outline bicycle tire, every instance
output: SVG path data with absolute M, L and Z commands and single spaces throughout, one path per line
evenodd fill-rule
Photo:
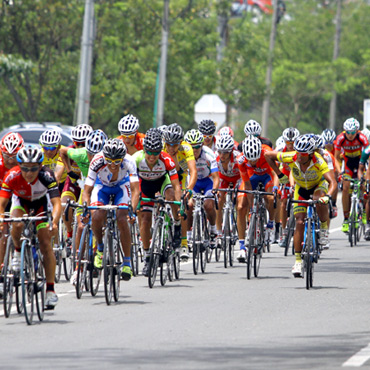
M 31 247 L 28 242 L 28 240 L 24 240 L 22 243 L 21 252 L 21 278 L 22 296 L 22 300 L 23 310 L 27 324 L 31 326 L 33 321 L 34 307 L 34 303 L 35 273 L 33 257 Z
M 207 262 L 209 257 L 208 257 L 210 245 L 210 236 L 208 227 L 207 222 L 207 218 L 205 212 L 204 212 L 202 216 L 203 223 L 202 221 L 203 230 L 200 230 L 204 237 L 203 239 L 203 243 L 199 245 L 200 247 L 200 260 L 201 272 L 205 274 Z
M 200 246 L 202 243 L 202 237 L 200 234 L 200 217 L 199 213 L 196 213 L 193 218 L 193 233 L 192 237 L 193 243 L 193 271 L 194 275 L 198 275 L 200 256 Z
M 234 264 L 234 248 L 236 243 L 238 239 L 237 234 L 237 227 L 234 214 L 232 213 L 234 212 L 230 212 L 230 239 L 229 258 L 229 263 L 232 268 Z
M 160 254 L 162 239 L 162 222 L 158 221 L 155 225 L 152 236 L 152 240 L 150 246 L 149 272 L 148 277 L 148 284 L 150 288 L 153 288 L 156 280 L 157 271 L 159 266 L 160 258 Z
M 18 278 L 16 278 L 15 285 L 16 283 L 15 287 L 16 305 L 18 315 L 23 313 L 22 294 L 21 284 L 20 280 L 20 276 L 18 274 Z
M 63 227 L 63 250 L 62 257 L 63 271 L 66 281 L 70 281 L 72 274 L 74 270 L 73 266 L 72 249 L 70 252 L 68 256 L 66 243 L 67 237 L 67 233 L 65 227 Z M 73 234 L 72 237 L 73 239 Z
M 37 314 L 39 319 L 39 321 L 43 321 L 44 317 L 45 302 L 46 288 L 46 282 L 45 271 L 44 267 L 43 258 L 39 249 L 38 249 L 37 253 L 38 257 L 38 265 L 36 271 L 35 295 L 35 297 Z
M 169 226 L 166 231 L 166 228 L 165 230 L 164 243 L 164 247 L 162 251 L 162 260 L 160 263 L 160 281 L 162 286 L 164 286 L 169 278 L 170 272 L 170 268 L 169 264 L 170 260 L 170 254 L 171 254 L 170 250 L 171 246 L 169 245 L 170 243 L 171 236 L 169 235 L 170 233 Z
M 265 231 L 264 227 L 265 223 L 265 221 L 264 217 L 258 217 L 257 215 L 258 222 L 256 222 L 256 226 L 258 227 L 257 233 L 258 241 L 256 247 L 257 248 L 254 248 L 253 258 L 254 258 L 253 265 L 254 277 L 258 277 L 260 266 L 261 261 L 264 249 L 264 245 L 265 241 L 264 239 Z
M 230 210 L 226 209 L 223 216 L 223 233 L 222 237 L 223 241 L 224 257 L 224 268 L 227 268 L 229 263 L 229 252 L 230 236 L 229 217 L 229 211 Z
M 3 287 L 3 301 L 4 315 L 7 319 L 10 315 L 13 299 L 13 295 L 15 292 L 15 273 L 11 267 L 11 259 L 13 254 L 14 248 L 11 236 L 7 238 L 6 248 L 3 265 L 2 271 Z
M 173 252 L 173 257 L 174 275 L 176 280 L 178 280 L 180 277 L 180 256 L 178 251 L 176 250 L 174 251 Z
M 256 249 L 256 215 L 254 212 L 251 216 L 248 234 L 249 232 L 249 244 L 247 250 L 248 253 L 247 258 L 246 264 L 247 270 L 247 279 L 250 279 L 252 274 L 253 269 L 254 257 L 253 259 L 254 251 L 255 247 Z
M 306 276 L 306 288 L 308 291 L 313 284 L 312 267 L 312 262 L 311 253 L 313 246 L 312 228 L 312 224 L 310 219 L 308 219 L 307 222 L 307 227 L 306 240 L 304 248 L 305 253 L 304 256 L 304 268 Z
M 74 220 L 72 238 L 72 244 L 71 257 L 70 255 L 72 266 L 72 270 L 75 271 L 76 269 L 78 258 L 78 249 L 76 243 L 77 233 L 78 227 L 77 216 L 75 213 L 74 218 Z M 81 233 L 81 237 L 82 239 L 82 235 Z
M 120 240 L 118 230 L 116 229 L 116 235 L 113 239 L 114 257 L 114 261 L 115 263 L 113 273 L 114 271 L 113 282 L 113 297 L 115 302 L 118 302 L 120 293 L 121 270 L 121 266 L 123 263 L 123 252 L 122 252 Z
M 359 202 L 358 207 L 358 226 L 356 235 L 357 241 L 358 242 L 360 242 L 361 238 L 364 233 L 365 223 L 364 225 L 362 217 L 363 215 L 363 206 L 361 202 Z
M 95 297 L 96 296 L 99 289 L 99 285 L 100 285 L 102 271 L 101 269 L 97 269 L 94 267 L 94 263 L 95 253 L 93 253 L 93 248 L 91 247 L 93 246 L 89 247 L 89 255 L 90 255 L 91 252 L 91 256 L 89 256 L 89 260 L 88 268 L 89 272 L 89 288 L 91 296 Z
M 294 233 L 295 219 L 295 218 L 291 211 L 291 214 L 288 220 L 287 227 L 286 245 L 284 251 L 284 256 L 287 256 L 290 247 L 291 241 L 292 238 Z
M 131 244 L 131 250 L 130 252 L 131 256 L 132 270 L 133 276 L 137 276 L 139 272 L 139 257 L 138 253 L 139 245 L 138 234 L 137 229 L 137 225 L 136 220 L 134 224 L 130 224 Z
M 60 248 L 59 250 L 59 246 L 57 249 L 53 247 L 54 251 L 55 258 L 56 260 L 56 264 L 55 277 L 54 279 L 55 283 L 59 283 L 61 277 L 62 265 L 62 254 Z
M 104 245 L 103 260 L 104 285 L 105 298 L 107 305 L 111 304 L 113 297 L 114 272 L 115 260 L 114 262 L 113 243 L 113 236 L 110 230 L 106 228 L 103 240 Z
M 216 242 L 215 251 L 215 261 L 218 262 L 220 261 L 222 249 L 222 238 L 221 238 Z
M 89 242 L 89 238 L 90 226 L 86 225 L 83 230 L 80 242 L 79 249 L 77 269 L 77 279 L 75 288 L 76 290 L 76 295 L 77 299 L 81 299 L 83 292 L 85 286 L 86 289 L 87 268 L 89 263 L 90 263 L 88 255 Z

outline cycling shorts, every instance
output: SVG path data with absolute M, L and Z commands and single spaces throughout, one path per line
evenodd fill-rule
M 358 156 L 356 157 L 345 157 L 343 162 L 344 164 L 344 173 L 354 179 L 355 178 L 357 178 L 357 173 L 359 165 L 360 159 L 360 157 Z
M 240 185 L 242 180 L 240 179 L 242 178 L 235 179 L 231 181 L 231 177 L 230 180 L 220 179 L 220 183 L 219 188 L 224 189 L 230 188 L 229 187 L 229 185 L 232 184 L 233 188 L 239 188 Z
M 76 181 L 74 184 L 68 176 L 66 180 L 67 181 L 65 181 L 61 197 L 62 198 L 66 196 L 70 197 L 74 201 L 76 202 L 80 195 L 81 190 Z
M 272 176 L 270 174 L 258 175 L 254 174 L 254 175 L 250 177 L 250 180 L 252 187 L 253 190 L 257 190 L 258 186 L 259 183 L 261 182 L 264 186 L 264 191 L 268 191 L 268 189 L 274 185 Z
M 25 214 L 29 214 L 32 210 L 35 216 L 39 215 L 40 213 L 45 212 L 42 216 L 46 216 L 47 209 L 52 209 L 52 205 L 50 201 L 48 195 L 34 201 L 30 201 L 20 198 L 13 194 L 12 199 L 12 203 L 11 212 L 16 209 L 20 209 Z M 36 229 L 37 231 L 41 229 L 49 226 L 48 221 L 36 221 Z
M 323 191 L 326 195 L 328 191 L 328 182 L 324 179 L 320 181 L 320 182 L 317 186 L 310 189 L 306 189 L 298 186 L 298 184 L 296 184 L 294 195 L 294 200 L 309 200 L 312 195 L 317 191 Z M 294 203 L 293 210 L 294 210 L 294 214 L 301 213 L 306 213 L 307 211 L 307 205 L 302 203 Z
M 128 206 L 128 204 L 131 199 L 131 195 L 130 182 L 128 181 L 121 184 L 112 187 L 106 186 L 102 184 L 95 184 L 91 196 L 91 206 L 108 205 L 112 196 L 114 197 L 113 204 L 120 206 Z
M 167 189 L 172 188 L 171 181 L 168 174 L 167 174 L 156 180 L 151 181 L 145 180 L 140 178 L 140 186 L 142 198 L 155 198 L 156 193 L 160 193 L 164 197 Z M 141 201 L 141 210 L 143 211 L 152 212 L 154 204 L 153 202 L 147 202 Z
M 202 190 L 206 196 L 212 195 L 213 183 L 212 179 L 208 177 L 197 181 L 194 187 L 193 192 L 194 193 L 201 193 Z

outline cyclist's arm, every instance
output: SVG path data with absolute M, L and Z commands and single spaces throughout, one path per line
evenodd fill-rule
M 58 183 L 59 184 L 63 174 L 65 170 L 65 167 L 63 163 L 63 165 L 59 165 L 59 163 L 56 167 L 55 172 L 55 177 Z
M 94 187 L 94 186 L 87 185 L 85 184 L 83 192 L 82 199 L 83 203 L 87 202 L 86 203 L 88 207 L 89 206 L 91 201 L 91 197 L 92 191 Z
M 328 171 L 330 172 L 326 172 L 323 176 L 325 179 L 329 184 L 328 195 L 332 196 L 336 190 L 337 188 L 337 182 L 335 179 L 333 171 Z
M 0 218 L 2 218 L 4 217 L 3 213 L 4 214 L 6 207 L 9 201 L 9 199 L 8 198 L 0 197 Z M 0 236 L 3 230 L 3 223 L 0 223 Z
M 171 179 L 171 183 L 173 187 L 175 194 L 175 200 L 177 201 L 181 201 L 182 191 L 181 193 L 181 188 L 180 184 L 179 179 L 178 177 Z
M 275 173 L 278 176 L 282 173 L 279 168 L 276 162 L 277 160 L 277 156 L 279 152 L 273 151 L 269 151 L 265 152 L 265 158 L 267 162 L 271 168 Z
M 134 211 L 135 209 L 136 211 L 139 200 L 140 190 L 139 182 L 137 181 L 133 182 L 130 182 L 131 193 L 131 197 L 132 207 Z
M 335 167 L 338 173 L 341 173 L 341 166 L 342 160 L 340 156 L 341 152 L 340 151 L 335 149 L 334 153 L 335 159 Z
M 54 227 L 58 227 L 59 219 L 60 219 L 62 210 L 61 199 L 60 197 L 55 197 L 50 199 L 51 202 L 53 207 L 52 215 L 53 219 L 53 225 Z
M 187 187 L 188 189 L 193 190 L 194 187 L 197 181 L 197 176 L 196 161 L 194 160 L 189 160 L 187 163 L 189 171 L 189 183 Z
M 218 189 L 219 187 L 220 180 L 218 171 L 214 171 L 216 172 L 212 172 L 211 175 L 213 182 L 213 189 Z
M 62 147 L 64 148 L 61 148 L 59 153 L 60 155 L 60 157 L 68 173 L 69 172 L 73 169 L 71 169 L 70 160 L 68 156 L 68 150 L 71 148 L 66 147 Z

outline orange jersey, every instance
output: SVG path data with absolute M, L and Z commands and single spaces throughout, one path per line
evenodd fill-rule
M 145 136 L 145 134 L 138 132 L 136 134 L 135 141 L 134 145 L 135 147 L 138 151 L 143 150 L 143 143 Z M 120 136 L 117 137 L 117 138 L 123 141 L 123 139 L 122 135 Z

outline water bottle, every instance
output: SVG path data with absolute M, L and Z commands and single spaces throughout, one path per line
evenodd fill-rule
M 35 268 L 36 272 L 38 268 L 38 254 L 37 254 L 35 246 L 33 246 L 32 249 L 33 256 Z

